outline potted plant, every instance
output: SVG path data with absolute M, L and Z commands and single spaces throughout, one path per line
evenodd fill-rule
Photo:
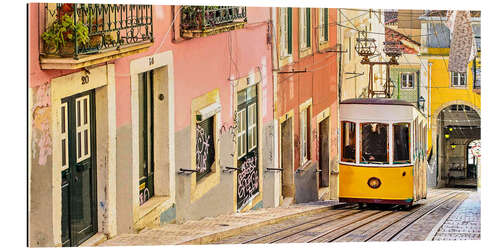
M 46 52 L 50 54 L 56 54 L 58 51 L 60 55 L 69 55 L 74 53 L 74 49 L 75 39 L 78 46 L 85 46 L 89 41 L 88 29 L 83 23 L 79 21 L 75 24 L 72 17 L 66 14 L 65 14 L 54 21 L 46 30 L 42 35 L 42 39 L 44 40 Z

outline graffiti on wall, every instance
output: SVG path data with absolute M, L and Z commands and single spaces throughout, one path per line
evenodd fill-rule
M 314 129 L 312 132 L 312 137 L 316 159 L 319 160 L 319 136 L 317 130 L 318 129 Z
M 210 136 L 201 126 L 197 124 L 196 127 L 196 168 L 199 172 L 203 172 L 207 171 L 208 167 L 208 160 L 210 148 Z
M 148 201 L 150 197 L 150 193 L 148 188 L 147 187 L 145 188 L 141 191 L 140 190 L 139 199 L 140 205 L 142 205 L 147 201 Z
M 229 134 L 232 138 L 233 143 L 236 143 L 237 138 L 238 124 L 238 116 L 236 115 L 234 115 L 233 124 L 225 123 L 224 122 L 219 130 L 220 137 L 221 137 L 224 135 L 228 135 Z M 220 140 L 220 138 L 219 137 L 219 142 Z
M 254 195 L 254 194 L 258 193 L 259 187 L 259 176 L 257 162 L 257 156 L 251 156 L 246 159 L 242 164 L 240 168 L 242 170 L 238 172 L 237 179 L 237 186 L 238 188 L 237 193 L 238 207 L 241 207 L 241 205 L 246 204 Z
M 39 165 L 45 165 L 47 162 L 47 160 L 52 153 L 52 144 L 50 132 L 50 128 L 51 112 L 50 105 L 51 101 L 50 94 L 50 89 L 49 82 L 41 85 L 34 91 L 32 112 L 32 117 L 33 139 L 31 143 L 33 144 L 32 150 L 33 159 L 37 160 Z

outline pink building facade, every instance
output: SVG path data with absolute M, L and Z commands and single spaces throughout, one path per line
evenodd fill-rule
M 275 121 L 273 115 L 272 43 L 271 8 L 232 8 L 213 10 L 174 6 L 110 6 L 107 13 L 121 13 L 122 17 L 88 18 L 101 34 L 90 37 L 91 42 L 100 40 L 99 50 L 63 58 L 51 56 L 41 35 L 55 20 L 46 14 L 51 10 L 61 14 L 64 10 L 77 20 L 86 20 L 92 8 L 82 5 L 30 4 L 28 9 L 29 39 L 29 87 L 29 246 L 74 246 L 87 244 L 90 239 L 109 238 L 121 233 L 131 233 L 149 226 L 279 205 L 279 172 L 265 170 L 277 166 L 275 142 Z M 233 17 L 209 27 L 201 27 L 196 22 L 199 12 Z M 129 28 L 117 31 L 118 18 L 137 20 Z

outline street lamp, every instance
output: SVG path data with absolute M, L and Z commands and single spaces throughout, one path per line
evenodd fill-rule
M 425 99 L 423 96 L 420 96 L 418 100 L 418 104 L 420 110 L 421 109 L 423 110 L 424 109 Z

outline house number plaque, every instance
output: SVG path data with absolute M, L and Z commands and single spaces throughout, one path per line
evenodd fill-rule
M 82 80 L 81 84 L 84 85 L 89 83 L 89 77 L 90 76 L 86 75 L 81 77 L 81 82 Z

